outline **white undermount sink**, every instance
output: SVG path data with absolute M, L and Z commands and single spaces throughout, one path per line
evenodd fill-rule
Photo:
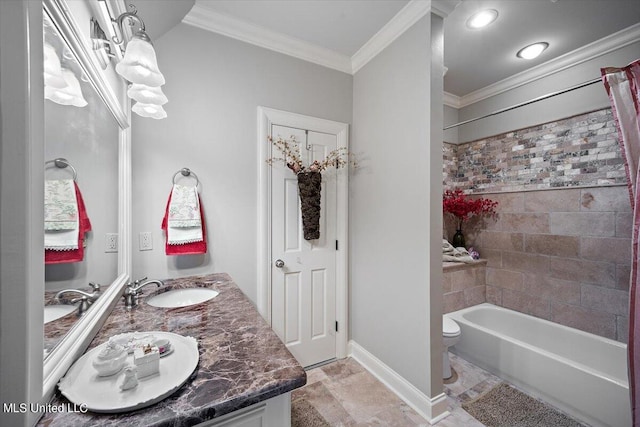
M 58 319 L 65 316 L 69 314 L 77 309 L 75 305 L 62 304 L 57 305 L 48 305 L 44 306 L 44 323 L 48 323 Z
M 156 295 L 146 300 L 146 303 L 152 306 L 162 308 L 172 308 L 185 307 L 191 305 L 198 304 L 209 300 L 217 296 L 220 292 L 207 288 L 185 288 L 172 290 Z

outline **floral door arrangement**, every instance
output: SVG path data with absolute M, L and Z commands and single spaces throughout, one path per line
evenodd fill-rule
M 330 151 L 324 159 L 320 161 L 316 160 L 307 166 L 303 162 L 299 144 L 294 135 L 287 139 L 279 137 L 274 140 L 271 136 L 267 139 L 279 153 L 281 157 L 273 157 L 267 160 L 267 164 L 271 165 L 282 160 L 290 170 L 297 176 L 298 186 L 298 192 L 300 198 L 304 240 L 314 240 L 320 238 L 320 221 L 321 199 L 322 172 L 331 167 L 338 169 L 349 165 L 356 166 L 355 161 L 350 160 L 350 155 L 345 147 Z

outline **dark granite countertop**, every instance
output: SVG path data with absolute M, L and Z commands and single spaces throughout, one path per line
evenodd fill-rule
M 175 394 L 156 404 L 139 410 L 118 414 L 77 413 L 71 412 L 46 413 L 39 421 L 39 426 L 190 426 L 234 411 L 285 393 L 302 386 L 306 383 L 306 373 L 258 312 L 254 306 L 226 273 L 166 280 L 164 286 L 158 289 L 147 287 L 137 307 L 126 311 L 123 301 L 119 302 L 91 343 L 89 349 L 101 344 L 113 336 L 124 332 L 143 331 L 166 331 L 197 338 L 200 356 L 199 364 L 189 380 Z M 157 308 L 144 303 L 146 298 L 172 289 L 207 286 L 220 292 L 218 296 L 204 303 L 180 308 Z M 69 403 L 58 391 L 51 402 L 52 406 Z

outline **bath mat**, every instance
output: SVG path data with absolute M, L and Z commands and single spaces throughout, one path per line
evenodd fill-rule
M 292 402 L 291 413 L 291 427 L 330 427 L 330 425 L 320 414 L 313 405 L 311 405 L 306 399 L 297 399 Z
M 488 427 L 582 427 L 582 424 L 570 418 L 544 403 L 519 391 L 505 383 L 501 383 L 476 399 L 462 404 L 463 409 Z

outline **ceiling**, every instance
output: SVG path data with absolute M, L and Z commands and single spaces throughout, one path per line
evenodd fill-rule
M 633 25 L 640 26 L 640 0 L 462 0 L 445 20 L 445 65 L 448 69 L 444 82 L 445 91 L 458 97 L 462 97 L 603 38 Z M 194 0 L 166 1 L 136 0 L 141 16 L 154 15 L 144 21 L 164 17 L 163 25 L 180 20 L 186 14 L 184 22 L 191 23 L 195 12 L 200 13 L 200 26 L 207 27 L 207 21 L 217 21 L 220 25 L 206 28 L 269 48 L 270 40 L 284 41 L 308 52 L 297 55 L 304 59 L 312 61 L 315 53 L 329 54 L 350 65 L 333 67 L 350 73 L 359 68 L 356 63 L 370 40 L 385 26 L 410 10 L 416 11 L 418 0 L 195 0 L 195 7 L 188 13 Z M 499 13 L 498 19 L 483 30 L 469 30 L 464 23 L 476 10 L 495 8 Z M 519 59 L 514 54 L 521 48 L 536 41 L 547 41 L 551 46 L 539 57 L 530 61 Z M 254 38 L 244 38 L 243 33 L 253 33 Z M 225 22 L 233 23 L 234 28 L 231 32 Z M 149 22 L 147 26 L 152 33 L 153 27 Z M 333 66 L 319 60 L 322 65 Z

